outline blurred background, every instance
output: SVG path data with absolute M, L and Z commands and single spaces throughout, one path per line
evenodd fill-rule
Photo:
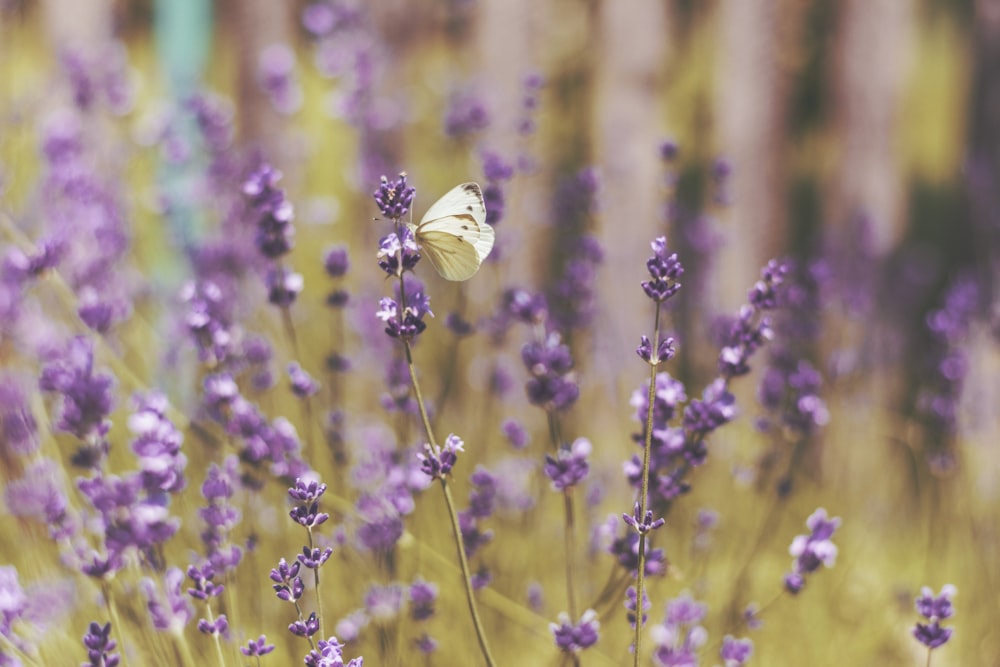
M 169 340 L 149 348 L 147 326 L 168 337 L 160 316 L 190 273 L 188 250 L 228 229 L 217 188 L 228 182 L 235 197 L 247 164 L 265 159 L 280 169 L 297 214 L 297 245 L 291 260 L 309 285 L 324 284 L 321 249 L 338 242 L 351 248 L 354 308 L 374 311 L 378 290 L 372 196 L 380 176 L 406 172 L 418 189 L 416 215 L 455 184 L 470 180 L 497 186 L 497 249 L 480 278 L 458 287 L 424 275 L 442 316 L 452 308 L 474 323 L 489 315 L 509 286 L 537 289 L 577 305 L 565 325 L 583 387 L 575 429 L 595 440 L 595 466 L 615 480 L 631 430 L 629 396 L 644 374 L 632 355 L 640 335 L 651 333 L 650 304 L 639 288 L 651 239 L 664 233 L 686 267 L 685 286 L 668 319 L 681 351 L 669 369 L 695 396 L 716 371 L 718 315 L 735 313 L 768 258 L 791 257 L 799 289 L 778 332 L 786 343 L 767 368 L 802 359 L 821 377 L 827 417 L 808 428 L 774 427 L 756 377 L 735 388 L 744 418 L 718 438 L 721 462 L 703 473 L 673 538 L 688 538 L 696 507 L 712 505 L 729 519 L 720 559 L 725 584 L 705 594 L 721 608 L 757 594 L 784 567 L 786 543 L 817 505 L 844 517 L 842 559 L 807 611 L 777 610 L 771 638 L 758 639 L 759 664 L 916 664 L 907 629 L 917 586 L 956 583 L 961 629 L 936 665 L 1000 665 L 1000 451 L 1000 361 L 995 348 L 1000 325 L 1000 2 L 993 0 L 404 0 L 304 2 L 269 0 L 0 0 L 0 194 L 4 211 L 33 239 L 45 228 L 42 143 L 65 107 L 77 108 L 101 179 L 115 184 L 131 238 L 126 283 L 143 273 L 143 324 L 125 320 L 116 333 L 123 357 L 141 378 L 160 378 L 181 407 L 194 370 L 176 373 Z M 488 342 L 464 346 L 456 371 L 471 393 L 453 392 L 446 414 L 471 429 L 496 414 L 474 404 L 489 396 L 479 359 Z M 304 295 L 297 323 L 306 368 L 322 368 L 329 349 L 330 323 L 304 313 L 322 312 L 323 288 Z M 579 256 L 581 238 L 594 238 L 602 250 L 583 309 L 558 287 Z M 529 552 L 508 544 L 498 588 L 517 600 L 533 562 Z M 377 400 L 382 371 L 346 380 L 340 399 L 349 413 Z M 765 529 L 773 534 L 772 565 L 748 576 L 741 549 Z M 620 480 L 591 510 L 594 517 L 630 506 L 629 491 Z M 450 362 L 450 340 L 438 339 L 421 348 L 428 374 Z M 612 615 L 606 624 L 619 634 L 605 655 L 626 656 L 627 623 Z M 510 658 L 549 653 L 544 642 L 505 648 Z M 356 323 L 342 349 L 363 348 L 366 328 Z M 660 601 L 688 583 L 660 582 L 650 596 Z M 793 497 L 786 519 L 771 522 L 772 503 Z M 489 168 L 497 155 L 514 170 L 506 177 Z M 498 352 L 516 368 L 517 340 Z M 3 360 L 14 365 L 17 344 L 6 338 Z M 726 497 L 735 481 L 751 501 Z

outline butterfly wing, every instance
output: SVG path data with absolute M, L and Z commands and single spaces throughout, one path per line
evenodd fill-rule
M 486 211 L 480 187 L 475 183 L 466 183 L 455 187 L 429 208 L 414 232 L 431 263 L 442 277 L 454 281 L 466 280 L 476 273 L 479 267 L 492 250 L 495 238 L 494 230 L 485 221 Z

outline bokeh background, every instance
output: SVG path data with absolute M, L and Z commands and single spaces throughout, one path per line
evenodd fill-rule
M 456 286 L 423 273 L 437 317 L 419 349 L 417 363 L 438 403 L 441 429 L 462 433 L 469 445 L 457 495 L 476 464 L 523 473 L 531 510 L 509 507 L 494 522 L 495 540 L 479 557 L 495 578 L 482 595 L 488 628 L 502 664 L 560 664 L 545 625 L 564 607 L 561 562 L 548 560 L 563 515 L 537 470 L 548 440 L 545 415 L 523 398 L 518 333 L 498 340 L 482 330 L 458 344 L 442 324 L 451 310 L 478 324 L 497 311 L 511 286 L 556 294 L 586 235 L 598 241 L 603 257 L 587 270 L 581 320 L 567 330 L 582 391 L 562 430 L 594 442 L 592 478 L 581 504 L 580 544 L 607 515 L 629 510 L 632 493 L 619 471 L 633 451 L 630 396 L 646 375 L 633 353 L 640 335 L 652 333 L 651 306 L 639 288 L 651 239 L 664 233 L 686 266 L 685 287 L 667 318 L 680 350 L 668 368 L 695 396 L 716 371 L 716 317 L 735 313 L 769 257 L 792 257 L 801 294 L 782 345 L 820 374 L 827 417 L 802 430 L 768 425 L 758 386 L 776 359 L 758 358 L 754 374 L 734 386 L 742 418 L 713 437 L 713 454 L 671 516 L 661 542 L 676 569 L 649 584 L 656 623 L 668 598 L 693 589 L 710 605 L 709 630 L 717 642 L 749 601 L 768 602 L 778 591 L 790 541 L 816 506 L 842 518 L 839 562 L 798 597 L 776 601 L 754 635 L 756 665 L 922 665 L 923 651 L 909 635 L 918 587 L 958 586 L 956 636 L 936 655 L 934 665 L 1000 665 L 1000 475 L 996 285 L 1000 273 L 1000 3 L 990 0 L 673 0 L 380 0 L 376 2 L 0 0 L 0 193 L 8 247 L 28 245 L 47 230 L 42 143 L 48 129 L 71 113 L 82 129 L 95 175 L 113 190 L 130 242 L 115 268 L 130 305 L 101 336 L 100 364 L 117 371 L 121 390 L 115 424 L 124 423 L 130 391 L 156 386 L 194 420 L 202 372 L 176 328 L 178 291 L 193 274 L 190 249 L 240 232 L 227 207 L 250 163 L 264 159 L 279 168 L 296 213 L 296 245 L 289 260 L 308 286 L 293 311 L 301 363 L 324 382 L 315 416 L 296 422 L 300 432 L 322 433 L 328 410 L 348 417 L 338 445 L 312 462 L 346 509 L 356 497 L 348 471 L 373 431 L 394 433 L 401 446 L 419 441 L 419 428 L 380 410 L 390 345 L 370 323 L 385 285 L 374 259 L 381 227 L 371 197 L 380 176 L 406 172 L 417 189 L 416 216 L 455 183 L 484 179 L 484 164 L 492 153 L 516 167 L 505 181 L 496 252 L 473 281 Z M 476 664 L 438 496 L 424 493 L 393 558 L 372 560 L 343 547 L 328 612 L 335 617 L 358 607 L 367 583 L 425 575 L 445 589 L 432 630 L 443 646 L 426 664 Z M 289 620 L 271 595 L 265 574 L 277 559 L 298 550 L 275 482 L 256 508 L 258 550 L 230 587 L 239 591 L 239 633 L 279 638 Z M 0 361 L 9 371 L 37 375 L 39 348 L 80 328 L 57 298 L 40 291 L 37 321 L 4 329 Z M 23 582 L 69 578 L 40 528 L 3 515 L 0 559 L 18 566 Z M 94 611 L 95 590 L 75 580 L 73 599 L 52 629 L 42 665 L 74 646 Z M 408 626 L 401 621 L 362 635 L 349 649 L 376 664 L 414 664 Z M 245 328 L 273 339 L 278 361 L 292 356 L 281 322 L 251 276 L 241 313 Z M 630 634 L 620 602 L 602 608 L 602 642 L 583 656 L 585 664 L 625 664 Z M 339 316 L 327 310 L 323 250 L 334 243 L 349 248 L 351 305 Z M 586 550 L 582 598 L 596 598 L 613 563 L 599 549 Z M 701 508 L 719 512 L 719 531 L 708 554 L 690 547 Z M 187 433 L 192 488 L 218 453 Z M 278 388 L 258 398 L 269 414 L 300 420 L 295 399 Z M 499 425 L 514 416 L 534 435 L 528 453 L 510 450 Z M 127 462 L 127 430 L 112 430 L 113 461 Z M 291 664 L 304 654 L 282 637 L 275 664 Z M 123 642 L 141 651 L 150 632 L 138 620 Z M 353 360 L 351 373 L 330 372 L 326 358 L 335 351 Z M 180 560 L 197 543 L 195 524 L 173 552 Z M 501 397 L 491 381 L 504 368 L 515 388 Z M 545 586 L 546 602 L 533 608 L 526 593 L 533 582 Z M 195 655 L 210 655 L 210 646 L 187 628 Z M 67 460 L 66 442 L 50 434 L 47 446 Z M 192 494 L 180 515 L 193 517 L 199 499 Z M 220 136 L 204 135 L 208 107 Z

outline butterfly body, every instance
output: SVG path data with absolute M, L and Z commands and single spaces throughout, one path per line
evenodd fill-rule
M 479 184 L 470 182 L 458 185 L 431 206 L 417 225 L 409 225 L 427 258 L 442 277 L 452 281 L 463 281 L 472 277 L 492 250 L 495 238 L 493 228 L 486 223 L 486 209 Z

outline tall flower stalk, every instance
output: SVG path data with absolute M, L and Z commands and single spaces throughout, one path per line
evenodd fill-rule
M 430 477 L 439 481 L 448 511 L 462 576 L 468 606 L 482 654 L 490 667 L 496 664 L 491 654 L 474 596 L 469 566 L 464 547 L 459 520 L 449 482 L 450 472 L 464 443 L 454 434 L 449 435 L 442 449 L 435 437 L 413 361 L 412 343 L 427 326 L 423 319 L 430 312 L 429 301 L 418 281 L 407 279 L 406 272 L 412 272 L 420 258 L 419 249 L 409 229 L 403 222 L 403 217 L 409 213 L 416 189 L 407 185 L 405 173 L 391 183 L 384 175 L 374 197 L 382 214 L 394 223 L 394 231 L 380 241 L 378 259 L 380 267 L 388 274 L 397 278 L 397 299 L 386 297 L 381 300 L 378 316 L 385 324 L 385 332 L 402 343 L 411 384 L 427 440 L 424 453 L 420 455 L 423 471 Z
M 664 524 L 664 519 L 653 519 L 653 512 L 648 509 L 650 460 L 653 434 L 653 420 L 657 386 L 657 373 L 659 365 L 672 357 L 675 351 L 673 338 L 667 337 L 661 340 L 660 317 L 662 304 L 678 292 L 681 286 L 678 280 L 684 272 L 675 252 L 669 255 L 665 237 L 659 237 L 650 244 L 654 253 L 646 262 L 650 278 L 642 283 L 643 291 L 655 303 L 653 339 L 642 336 L 637 353 L 650 367 L 640 493 L 632 515 L 623 515 L 624 521 L 639 534 L 638 563 L 636 578 L 636 614 L 634 640 L 634 665 L 639 666 L 643 621 L 642 604 L 643 600 L 647 537 L 650 532 Z

